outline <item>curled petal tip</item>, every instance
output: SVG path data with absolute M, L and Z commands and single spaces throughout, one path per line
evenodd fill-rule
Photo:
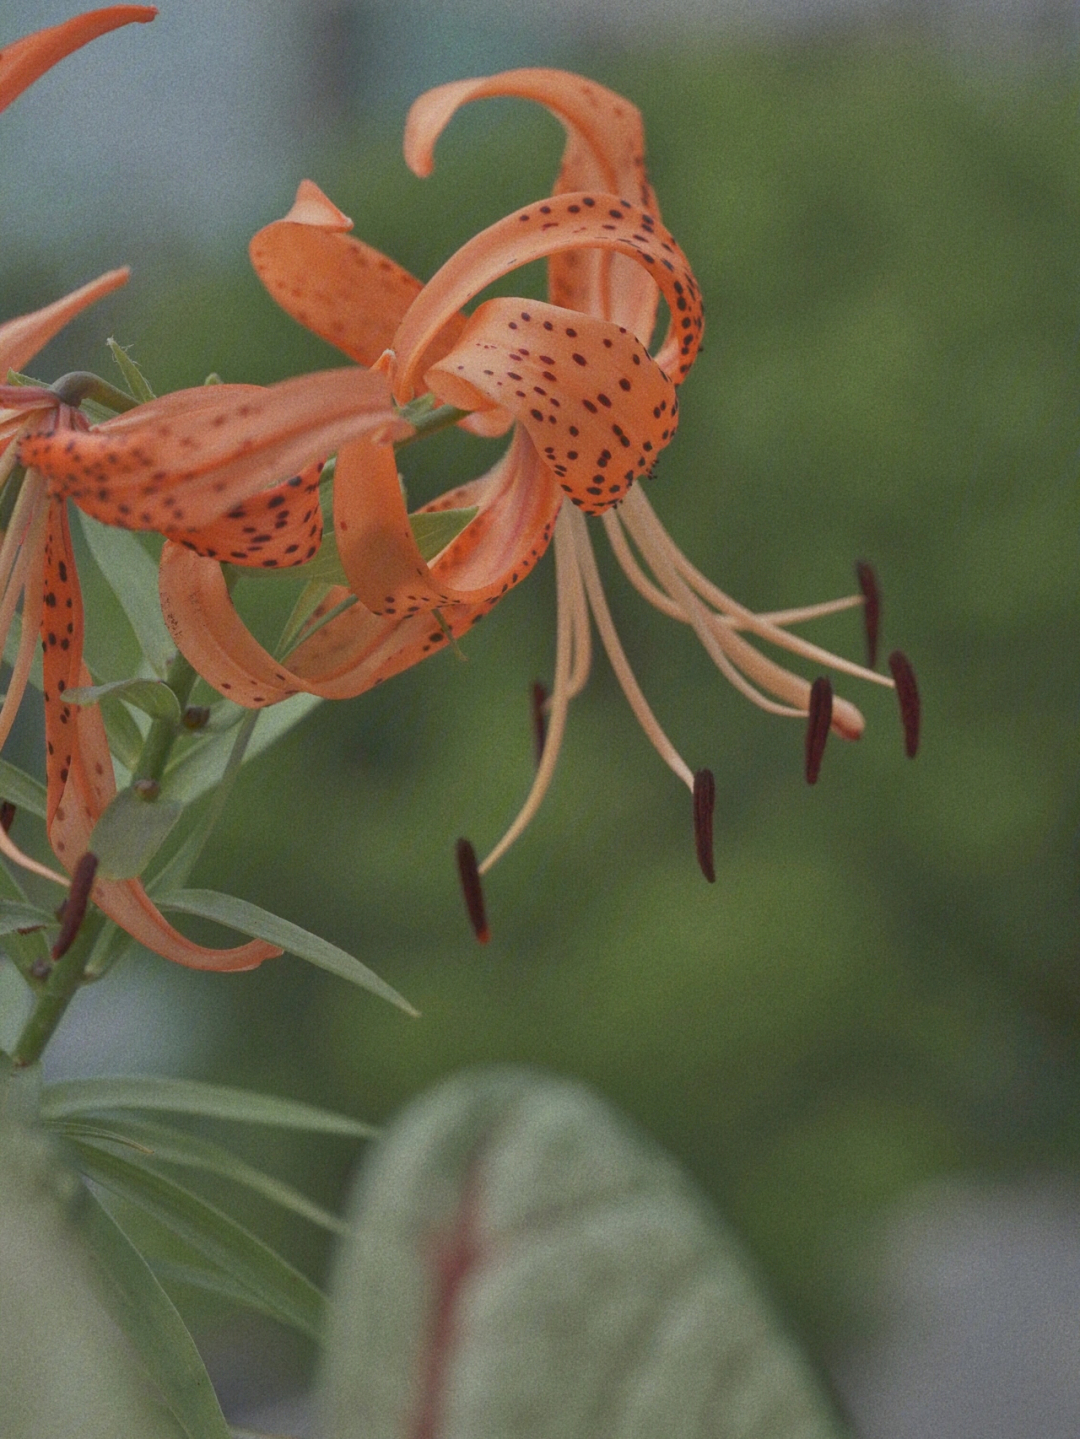
M 96 855 L 87 850 L 80 858 L 73 873 L 69 892 L 63 904 L 60 929 L 50 955 L 55 962 L 69 950 L 84 920 L 99 861 Z
M 693 795 L 693 816 L 696 853 L 699 865 L 706 880 L 712 884 L 715 880 L 713 833 L 713 817 L 715 801 L 715 781 L 712 771 L 704 767 L 694 774 Z
M 867 648 L 867 667 L 872 670 L 876 667 L 881 608 L 880 592 L 875 571 L 869 563 L 861 561 L 856 564 L 857 579 L 864 601 L 863 614 Z
M 832 720 L 833 696 L 831 683 L 826 676 L 819 676 L 811 686 L 805 746 L 805 774 L 808 785 L 816 784 L 819 775 L 821 763 Z
M 904 733 L 905 751 L 909 758 L 914 758 L 918 751 L 920 732 L 921 704 L 915 674 L 910 662 L 902 651 L 896 650 L 888 656 L 888 663 L 895 685 Z
M 481 881 L 474 847 L 468 839 L 462 838 L 457 841 L 456 851 L 458 868 L 464 897 L 470 921 L 477 939 L 482 943 L 487 943 L 490 937 L 490 931 L 487 923 Z

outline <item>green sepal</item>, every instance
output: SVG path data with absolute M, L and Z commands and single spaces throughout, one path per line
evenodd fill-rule
M 183 812 L 183 805 L 173 800 L 144 798 L 132 787 L 117 792 L 100 817 L 89 838 L 88 847 L 98 858 L 100 878 L 116 880 L 132 879 L 140 875 L 158 851 Z
M 103 698 L 114 697 L 122 699 L 153 718 L 167 720 L 179 725 L 181 718 L 181 708 L 175 693 L 164 681 L 145 678 L 131 678 L 94 686 L 73 688 L 65 690 L 63 699 L 81 705 L 98 704 Z

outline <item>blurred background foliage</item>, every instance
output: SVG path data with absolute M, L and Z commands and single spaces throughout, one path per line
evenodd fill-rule
M 454 878 L 453 841 L 467 833 L 482 854 L 515 813 L 533 773 L 528 687 L 552 671 L 554 599 L 550 559 L 462 644 L 363 698 L 323 709 L 251 768 L 196 879 L 268 906 L 354 951 L 423 1010 L 417 1022 L 288 958 L 241 977 L 161 974 L 167 1006 L 132 1012 L 177 1066 L 380 1119 L 443 1074 L 484 1060 L 525 1060 L 591 1081 L 682 1159 L 742 1233 L 817 1354 L 843 1338 L 856 1312 L 863 1238 L 882 1206 L 932 1175 L 1077 1170 L 1080 1083 L 1080 974 L 1077 950 L 1077 511 L 1080 163 L 1074 75 L 1069 67 L 966 68 L 903 30 L 802 42 L 562 57 L 631 97 L 645 112 L 651 170 L 665 218 L 692 259 L 707 301 L 707 347 L 683 391 L 682 425 L 649 490 L 661 517 L 698 566 L 745 603 L 770 610 L 850 592 L 856 559 L 873 560 L 884 588 L 886 648 L 902 645 L 916 666 L 924 699 L 924 752 L 908 763 L 891 695 L 840 683 L 869 717 L 861 744 L 831 743 L 817 788 L 802 782 L 802 727 L 758 713 L 724 684 L 691 637 L 648 609 L 604 564 L 619 629 L 651 703 L 692 766 L 711 764 L 717 776 L 717 882 L 707 887 L 694 864 L 689 799 L 639 733 L 602 655 L 572 717 L 556 780 L 540 817 L 486 882 L 493 941 L 474 944 Z M 561 147 L 557 125 L 524 105 L 489 101 L 456 119 L 425 183 L 407 173 L 388 123 L 325 133 L 308 169 L 369 240 L 424 277 L 477 228 L 548 189 Z M 273 307 L 237 250 L 229 260 L 181 249 L 126 295 L 116 330 L 160 390 L 222 377 L 268 381 L 339 359 Z M 453 433 L 407 452 L 406 477 L 414 505 L 478 471 L 498 450 Z M 353 1155 L 272 1137 L 281 1171 L 329 1203 L 341 1196 Z M 5 314 L 52 295 L 43 261 L 5 259 Z M 87 361 L 103 323 L 91 314 L 54 351 L 56 373 Z M 818 624 L 812 637 L 862 658 L 858 616 Z M 253 1221 L 310 1266 L 326 1257 L 263 1214 Z M 500 289 L 540 293 L 541 273 Z M 281 213 L 301 175 L 282 175 Z M 186 1025 L 197 1048 L 175 1049 Z

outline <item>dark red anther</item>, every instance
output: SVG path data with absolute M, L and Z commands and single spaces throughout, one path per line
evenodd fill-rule
M 711 770 L 704 768 L 694 773 L 693 802 L 693 817 L 696 852 L 699 865 L 706 880 L 712 884 L 715 880 L 713 841 L 713 818 L 715 799 L 715 781 Z
M 546 721 L 545 708 L 548 698 L 547 690 L 541 682 L 537 681 L 533 683 L 531 690 L 532 716 L 536 759 L 537 766 L 541 763 L 546 739 Z
M 181 722 L 184 728 L 190 731 L 197 731 L 205 727 L 210 720 L 211 712 L 208 706 L 187 706 L 183 712 Z
M 0 801 L 0 827 L 6 835 L 10 831 L 16 815 L 16 806 L 8 800 Z
M 87 850 L 77 862 L 72 878 L 68 895 L 62 907 L 60 930 L 51 951 L 53 961 L 60 959 L 70 948 L 84 920 L 99 860 L 96 855 Z
M 473 846 L 466 838 L 458 839 L 456 850 L 459 873 L 468 914 L 477 939 L 482 943 L 487 943 L 490 937 L 490 933 L 486 918 L 481 880 L 475 853 Z
M 805 746 L 805 772 L 807 783 L 812 785 L 817 782 L 832 718 L 833 693 L 830 680 L 825 676 L 819 676 L 811 686 Z
M 867 648 L 867 667 L 873 670 L 876 666 L 881 607 L 880 592 L 875 571 L 869 563 L 861 561 L 856 564 L 857 579 L 864 599 L 863 614 Z
M 914 759 L 918 750 L 920 731 L 920 698 L 913 668 L 903 651 L 895 650 L 888 656 L 888 665 L 894 681 L 903 725 L 906 755 Z

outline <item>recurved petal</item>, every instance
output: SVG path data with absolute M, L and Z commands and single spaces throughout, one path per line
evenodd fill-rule
M 105 295 L 125 284 L 131 272 L 125 267 L 107 272 L 57 301 L 38 310 L 0 324 L 0 383 L 10 370 L 21 370 L 73 317 Z
M 348 234 L 353 224 L 312 181 L 302 181 L 293 207 L 285 217 L 266 226 L 253 237 L 249 249 L 252 264 L 270 295 L 296 320 L 362 365 L 371 367 L 390 343 L 396 328 L 421 288 L 420 282 L 389 258 Z
M 433 169 L 435 143 L 458 108 L 476 99 L 509 96 L 535 101 L 551 111 L 563 122 L 573 154 L 564 159 L 559 190 L 592 188 L 625 196 L 648 208 L 653 201 L 644 170 L 644 135 L 640 113 L 629 101 L 604 87 L 575 74 L 551 68 L 519 68 L 490 76 L 455 82 L 431 89 L 414 102 L 407 118 L 404 143 L 405 160 L 417 176 L 426 177 Z
M 540 102 L 561 120 L 568 137 L 554 193 L 595 190 L 625 197 L 660 218 L 646 173 L 644 131 L 640 113 L 628 100 L 584 77 L 556 69 L 527 68 L 441 86 L 420 97 L 410 109 L 405 132 L 405 161 L 421 177 L 432 173 L 435 142 L 459 106 L 480 98 L 511 96 Z M 595 252 L 554 254 L 549 259 L 549 295 L 555 303 L 615 320 L 642 335 L 650 334 L 656 317 L 657 291 L 650 278 L 618 256 Z
M 322 462 L 313 462 L 303 473 L 249 498 L 212 523 L 199 529 L 165 530 L 166 535 L 201 555 L 240 566 L 270 568 L 285 568 L 305 563 L 314 557 L 320 546 L 323 530 L 322 513 L 318 496 Z M 373 446 L 390 454 L 393 449 Z
M 412 534 L 393 449 L 360 440 L 342 448 L 337 457 L 334 480 L 334 538 L 350 588 L 369 611 L 390 617 L 427 611 L 444 601 L 447 595 L 437 586 Z
M 55 26 L 35 32 L 4 47 L 0 52 L 0 111 L 4 108 L 48 70 L 69 54 L 101 35 L 132 22 L 146 23 L 157 15 L 156 6 L 134 5 L 116 5 L 84 13 Z
M 425 374 L 425 383 L 446 403 L 471 409 L 478 394 L 509 409 L 529 433 L 535 447 L 574 502 L 587 513 L 598 513 L 619 500 L 637 477 L 648 472 L 676 429 L 678 405 L 675 387 L 631 332 L 610 322 L 540 302 L 496 298 L 478 307 L 454 351 Z
M 697 283 L 682 250 L 651 213 L 610 195 L 573 192 L 531 205 L 495 223 L 466 243 L 439 270 L 414 302 L 394 337 L 393 388 L 399 403 L 413 398 L 430 343 L 460 308 L 496 279 L 544 255 L 598 249 L 627 256 L 654 278 L 667 300 L 672 315 L 668 331 L 655 362 L 677 385 L 691 368 L 703 333 L 703 312 Z M 652 338 L 647 333 L 637 335 L 644 345 Z
M 264 388 L 240 385 L 223 385 L 176 392 L 103 424 L 89 433 L 26 437 L 19 448 L 23 464 L 39 467 L 57 491 L 69 496 L 96 519 L 129 528 L 197 529 L 209 524 L 242 502 L 364 434 L 385 444 L 413 433 L 393 410 L 386 381 L 381 375 L 351 368 L 308 374 Z

